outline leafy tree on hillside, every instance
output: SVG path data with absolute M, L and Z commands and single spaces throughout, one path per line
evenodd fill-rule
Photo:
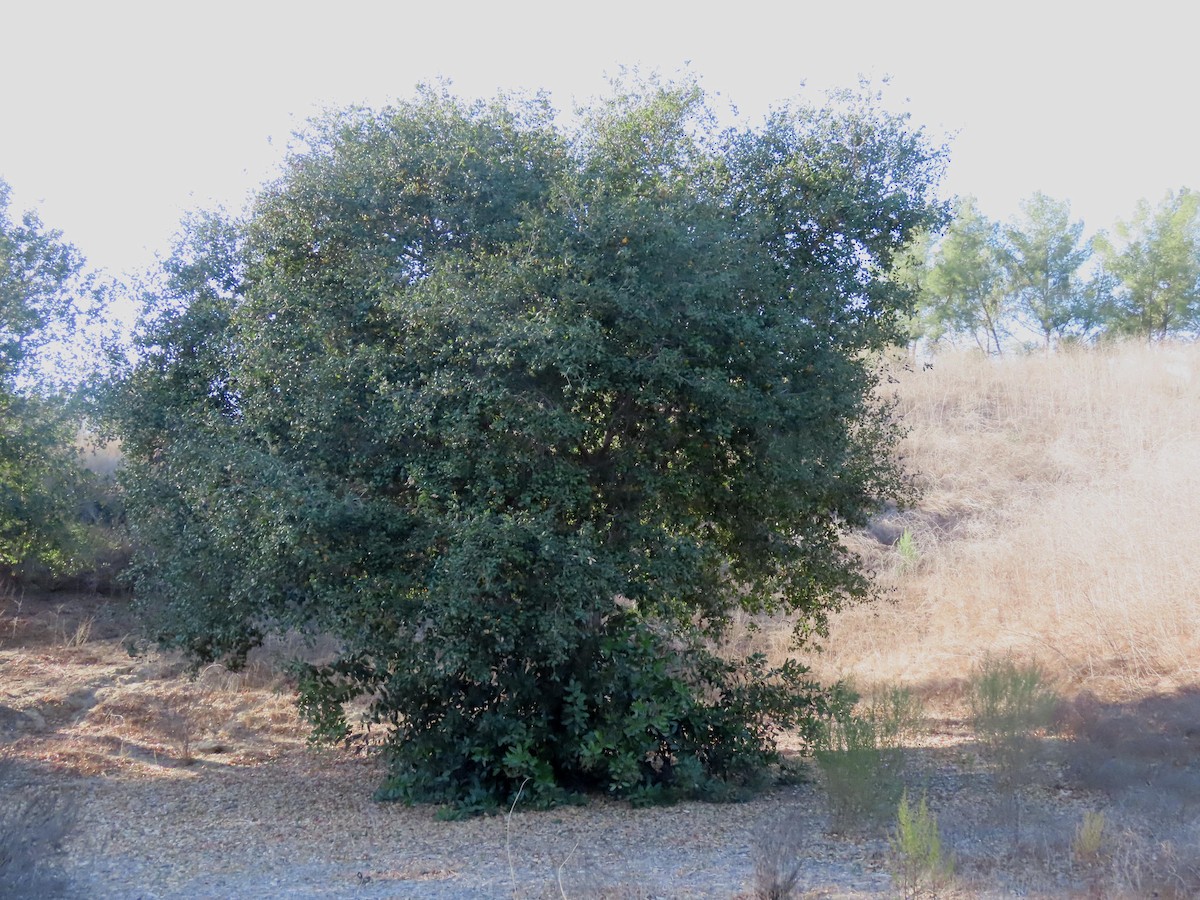
M 999 226 L 981 214 L 973 197 L 963 198 L 955 207 L 954 217 L 941 240 L 934 249 L 929 266 L 923 280 L 922 318 L 928 335 L 935 341 L 947 335 L 971 334 L 982 351 L 1001 354 L 1005 319 L 1011 308 L 999 252 Z
M 870 585 L 840 537 L 908 486 L 895 464 L 889 411 L 876 403 L 872 353 L 900 337 L 913 293 L 885 275 L 916 232 L 938 226 L 943 211 L 932 199 L 942 153 L 867 98 L 843 97 L 828 109 L 787 108 L 754 132 L 718 133 L 695 85 L 628 84 L 563 133 L 541 100 L 466 104 L 436 89 L 384 111 L 346 110 L 317 123 L 278 181 L 264 190 L 246 224 L 196 221 L 142 330 L 140 360 L 114 399 L 128 463 L 129 511 L 139 548 L 136 591 L 156 639 L 205 660 L 239 661 L 269 630 L 295 627 L 340 638 L 339 658 L 302 671 L 300 706 L 325 737 L 345 736 L 344 703 L 363 696 L 388 732 L 389 779 L 380 796 L 488 808 L 521 796 L 541 804 L 593 789 L 646 802 L 678 796 L 726 796 L 761 777 L 779 729 L 811 723 L 824 697 L 795 662 L 771 671 L 761 658 L 730 658 L 716 650 L 735 609 L 796 611 L 801 636 L 823 631 L 830 611 L 870 595 Z
M 1079 272 L 1091 255 L 1091 249 L 1082 240 L 1084 223 L 1070 221 L 1070 204 L 1038 193 L 1021 202 L 1022 217 L 1004 229 L 1000 257 L 1006 276 L 1006 289 L 1023 315 L 1043 336 L 1045 348 L 1049 350 L 1055 337 L 1061 337 L 1087 318 L 1087 287 Z
M 1112 234 L 1102 234 L 1095 241 L 1106 273 L 1115 281 L 1106 317 L 1112 332 L 1139 335 L 1149 340 L 1162 340 L 1174 333 L 1194 330 L 1200 323 L 1200 194 L 1184 189 L 1167 195 L 1156 209 L 1143 199 L 1131 221 L 1116 224 Z
M 39 355 L 52 341 L 64 339 L 73 331 L 83 296 L 95 290 L 78 250 L 63 241 L 60 233 L 46 228 L 34 212 L 27 212 L 15 220 L 9 212 L 11 190 L 0 180 L 0 576 L 10 578 L 34 565 L 57 570 L 67 566 L 76 544 L 76 501 L 82 475 L 73 446 L 77 424 L 68 413 L 64 397 L 49 384 L 38 366 Z

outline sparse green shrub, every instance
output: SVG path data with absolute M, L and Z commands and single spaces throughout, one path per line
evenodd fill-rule
M 900 559 L 900 570 L 902 574 L 910 573 L 916 569 L 920 561 L 920 550 L 911 529 L 906 527 L 894 546 Z
M 1076 830 L 1072 843 L 1072 850 L 1075 860 L 1088 866 L 1094 863 L 1099 859 L 1104 844 L 1107 826 L 1107 821 L 1103 812 L 1088 810 L 1084 814 L 1083 818 Z
M 973 671 L 968 687 L 972 726 L 996 768 L 999 788 L 1011 811 L 1014 845 L 1020 843 L 1020 786 L 1027 775 L 1035 747 L 1035 733 L 1052 726 L 1059 697 L 1047 683 L 1042 669 L 1034 662 L 1022 665 L 1009 658 L 987 657 Z
M 843 833 L 877 825 L 891 815 L 903 793 L 904 741 L 915 733 L 921 718 L 921 703 L 910 690 L 892 686 L 877 694 L 860 715 L 855 712 L 860 698 L 851 690 L 843 685 L 834 695 L 815 745 L 814 754 L 830 804 L 832 831 Z
M 906 791 L 902 796 L 897 809 L 896 825 L 889 842 L 893 880 L 905 898 L 916 898 L 926 889 L 933 892 L 943 887 L 954 877 L 954 860 L 943 850 L 941 836 L 936 817 L 929 810 L 924 794 L 916 809 L 912 808 Z
M 871 695 L 868 707 L 868 716 L 875 725 L 880 745 L 887 747 L 900 747 L 917 737 L 922 728 L 924 719 L 924 705 L 920 697 L 910 688 L 900 685 L 888 685 L 875 690 Z
M 969 699 L 973 729 L 987 747 L 1003 774 L 1011 776 L 1016 773 L 1027 759 L 1033 734 L 1052 725 L 1059 700 L 1058 695 L 1047 683 L 1042 669 L 1035 663 L 1020 665 L 1010 658 L 996 658 L 988 657 L 976 668 L 969 681 Z

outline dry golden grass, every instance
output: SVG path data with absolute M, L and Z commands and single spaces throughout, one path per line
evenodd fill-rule
M 918 508 L 885 516 L 854 546 L 877 567 L 896 602 L 848 610 L 837 618 L 816 669 L 823 678 L 853 676 L 859 684 L 899 681 L 934 689 L 960 685 L 975 662 L 989 653 L 1036 659 L 1069 690 L 1086 689 L 1117 700 L 1200 681 L 1200 530 L 1200 345 L 1128 346 L 996 360 L 971 355 L 939 356 L 931 368 L 897 371 L 899 408 L 909 432 L 901 453 L 925 492 Z M 893 542 L 908 528 L 918 552 L 905 563 Z
M 193 679 L 188 679 L 182 659 L 155 653 L 135 659 L 126 652 L 124 638 L 133 624 L 127 603 L 79 594 L 12 596 L 0 597 L 0 710 L 19 726 L 0 736 L 13 754 L 38 761 L 61 773 L 169 775 L 198 761 L 221 765 L 250 765 L 303 746 L 305 738 L 290 688 L 272 659 L 256 657 L 244 671 L 237 673 L 212 665 Z

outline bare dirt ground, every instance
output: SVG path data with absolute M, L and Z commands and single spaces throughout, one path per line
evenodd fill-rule
M 10 895 L 140 898 L 750 897 L 763 896 L 763 877 L 796 866 L 792 897 L 898 897 L 886 826 L 850 836 L 831 835 L 825 793 L 815 779 L 736 805 L 691 804 L 640 810 L 603 799 L 578 807 L 452 822 L 438 820 L 435 809 L 375 803 L 370 796 L 383 775 L 378 759 L 360 753 L 309 748 L 276 661 L 296 648 L 270 646 L 241 674 L 213 667 L 189 681 L 179 660 L 157 655 L 131 659 L 122 644 L 133 624 L 122 602 L 86 596 L 10 596 L 0 604 L 0 798 L 24 816 L 0 818 L 11 843 L 29 828 L 28 804 L 39 799 L 43 814 L 62 817 L 62 841 L 46 841 L 37 872 Z M 1181 693 L 1117 707 L 1082 698 L 1065 712 L 1071 740 L 1046 740 L 1015 794 L 1004 794 L 964 725 L 952 695 L 935 702 L 925 738 L 906 751 L 905 779 L 912 792 L 927 794 L 958 872 L 938 896 L 1200 896 L 1200 771 L 1200 698 Z M 1088 811 L 1105 815 L 1106 832 L 1094 854 L 1079 846 L 1079 826 Z

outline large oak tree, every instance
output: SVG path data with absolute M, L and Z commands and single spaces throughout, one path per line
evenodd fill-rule
M 363 696 L 386 729 L 390 776 L 381 796 L 483 807 L 522 796 L 543 804 L 594 789 L 639 800 L 722 795 L 754 781 L 773 754 L 777 729 L 808 723 L 823 699 L 796 663 L 777 669 L 717 652 L 734 610 L 796 612 L 801 637 L 823 629 L 831 610 L 870 595 L 870 585 L 840 538 L 908 487 L 892 453 L 896 431 L 878 397 L 874 353 L 900 337 L 914 297 L 888 270 L 917 232 L 937 227 L 945 213 L 932 197 L 943 156 L 903 119 L 880 111 L 870 97 L 842 95 L 823 108 L 785 107 L 756 130 L 718 131 L 696 85 L 625 84 L 563 129 L 540 99 L 467 104 L 437 89 L 380 112 L 352 108 L 319 121 L 243 224 L 197 218 L 142 331 L 140 362 L 123 385 L 117 407 L 128 460 L 129 514 L 138 540 L 137 593 L 156 639 L 205 660 L 238 661 L 271 630 L 295 627 L 339 639 L 338 659 L 302 671 L 301 706 L 325 736 L 345 735 L 344 703 Z

